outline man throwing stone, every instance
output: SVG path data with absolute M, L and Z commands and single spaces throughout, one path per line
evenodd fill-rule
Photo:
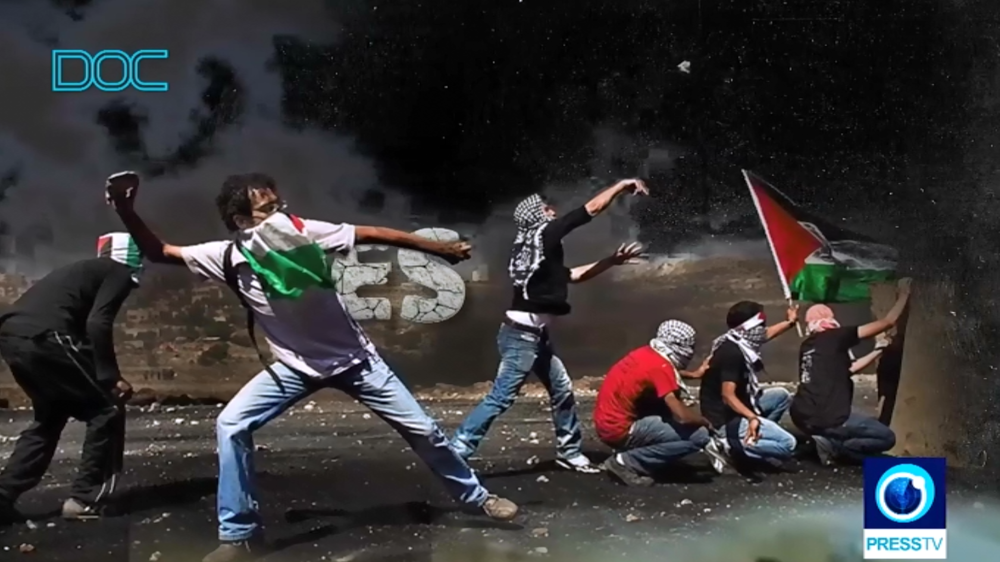
M 574 230 L 590 222 L 592 218 L 607 209 L 616 198 L 624 193 L 649 194 L 642 180 L 623 180 L 603 191 L 584 205 L 558 217 L 554 208 L 539 194 L 532 195 L 518 204 L 514 216 L 517 232 L 508 268 L 514 285 L 513 301 L 503 320 L 497 339 L 501 359 L 496 378 L 490 392 L 467 417 L 452 439 L 452 447 L 467 460 L 478 448 L 495 419 L 512 406 L 529 373 L 534 373 L 549 392 L 557 444 L 557 464 L 566 469 L 589 473 L 600 472 L 582 452 L 582 435 L 570 378 L 563 363 L 554 352 L 549 330 L 556 317 L 567 315 L 571 309 L 568 301 L 568 284 L 585 282 L 614 266 L 620 265 L 640 255 L 641 247 L 637 244 L 623 245 L 612 255 L 596 262 L 568 269 L 564 263 L 563 238 Z
M 899 280 L 897 301 L 884 318 L 859 326 L 841 326 L 830 307 L 820 304 L 809 307 L 805 319 L 808 325 L 808 336 L 801 344 L 799 365 L 800 383 L 789 412 L 792 420 L 799 429 L 813 438 L 822 465 L 829 465 L 836 461 L 859 463 L 867 456 L 884 453 L 895 446 L 895 432 L 874 418 L 852 411 L 854 387 L 852 377 L 870 364 L 880 355 L 884 345 L 876 344 L 875 350 L 861 358 L 853 361 L 849 351 L 863 339 L 878 336 L 893 328 L 906 308 L 910 292 L 910 279 Z
M 142 257 L 130 236 L 124 233 L 112 233 L 98 238 L 98 257 L 77 262 L 54 270 L 29 288 L 0 318 L 0 354 L 9 366 L 14 379 L 31 401 L 35 420 L 21 435 L 0 477 L 0 523 L 9 523 L 21 518 L 13 507 L 19 496 L 37 485 L 49 467 L 66 423 L 72 417 L 87 424 L 78 474 L 62 509 L 62 516 L 69 520 L 96 519 L 113 494 L 122 468 L 126 427 L 124 405 L 132 393 L 132 387 L 120 375 L 113 340 L 113 324 L 119 309 L 137 283 L 142 264 Z
M 233 241 L 214 241 L 191 246 L 165 244 L 133 209 L 140 178 L 131 172 L 109 177 L 107 198 L 150 261 L 183 265 L 199 276 L 234 287 L 245 306 L 252 311 L 250 319 L 260 325 L 276 361 L 249 381 L 225 407 L 217 419 L 219 463 L 218 508 L 220 546 L 204 562 L 226 562 L 256 557 L 261 549 L 262 532 L 254 481 L 253 432 L 317 390 L 335 387 L 361 402 L 393 427 L 442 481 L 451 495 L 471 510 L 506 522 L 517 516 L 516 504 L 489 493 L 466 463 L 449 446 L 445 436 L 386 363 L 343 305 L 331 276 L 330 253 L 347 253 L 358 244 L 378 244 L 427 252 L 455 263 L 469 258 L 470 246 L 463 242 L 438 242 L 389 228 L 330 223 L 287 215 L 273 178 L 260 173 L 227 177 L 216 200 L 222 222 L 235 234 Z

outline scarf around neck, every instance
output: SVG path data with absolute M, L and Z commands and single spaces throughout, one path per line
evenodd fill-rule
M 544 200 L 540 194 L 533 194 L 519 203 L 515 209 L 514 219 L 517 230 L 511 254 L 509 265 L 509 271 L 514 287 L 521 288 L 524 298 L 528 299 L 527 289 L 530 279 L 538 269 L 545 257 L 542 239 L 542 234 L 545 228 L 551 220 L 544 212 L 545 206 Z
M 669 320 L 662 323 L 659 327 L 656 336 L 648 343 L 658 354 L 671 363 L 675 370 L 676 381 L 679 388 L 679 393 L 682 400 L 686 405 L 693 405 L 696 401 L 694 395 L 687 386 L 679 372 L 687 367 L 694 354 L 695 339 L 696 333 L 693 327 L 686 323 L 676 320 Z
M 763 369 L 763 364 L 760 355 L 760 349 L 767 340 L 767 329 L 765 324 L 766 320 L 763 312 L 758 314 L 736 327 L 728 331 L 713 342 L 712 349 L 713 354 L 723 343 L 728 341 L 737 345 L 741 352 L 748 372 L 747 393 L 751 402 L 750 406 L 756 413 L 761 414 L 758 404 L 758 400 L 761 390 L 758 375 Z

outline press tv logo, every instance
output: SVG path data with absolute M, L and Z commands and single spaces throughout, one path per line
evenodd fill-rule
M 944 458 L 867 458 L 863 468 L 864 492 L 864 559 L 947 559 L 946 526 L 946 493 L 945 484 L 946 462 Z
M 119 50 L 103 50 L 92 54 L 82 50 L 52 50 L 52 92 L 81 92 L 93 88 L 106 92 L 119 92 L 130 88 L 144 92 L 167 92 L 170 86 L 165 82 L 145 82 L 140 77 L 140 62 L 152 59 L 167 59 L 170 51 L 161 49 L 147 49 L 129 53 Z

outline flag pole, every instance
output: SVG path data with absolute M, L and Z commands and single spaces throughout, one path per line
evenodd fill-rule
M 748 170 L 742 168 L 742 172 L 760 221 L 764 229 L 768 244 L 776 269 L 779 278 L 781 282 L 784 296 L 790 308 L 795 302 L 793 298 L 787 281 L 781 267 L 780 261 L 775 250 L 771 234 L 764 216 L 761 205 L 750 179 Z M 804 336 L 803 330 L 800 323 L 797 320 L 795 323 L 798 334 L 800 338 Z

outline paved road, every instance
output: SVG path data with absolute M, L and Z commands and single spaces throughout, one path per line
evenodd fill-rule
M 806 513 L 836 513 L 850 536 L 860 537 L 861 472 L 854 468 L 822 469 L 806 459 L 794 464 L 798 472 L 767 475 L 755 483 L 736 475 L 713 477 L 703 459 L 693 458 L 689 466 L 652 489 L 631 489 L 618 486 L 605 475 L 582 475 L 558 470 L 552 463 L 551 425 L 545 405 L 538 399 L 525 399 L 501 420 L 475 464 L 492 489 L 521 503 L 524 513 L 516 525 L 501 525 L 455 512 L 440 486 L 400 439 L 378 420 L 351 404 L 304 404 L 257 434 L 262 509 L 276 551 L 265 559 L 276 562 L 372 560 L 413 561 L 517 560 L 522 557 L 576 560 L 659 559 L 687 548 L 733 549 L 697 559 L 736 562 L 770 556 L 782 561 L 791 548 L 810 554 L 793 562 L 807 562 L 824 551 L 815 538 L 808 538 L 808 546 L 794 546 L 822 526 L 800 531 L 790 523 L 775 525 L 777 520 Z M 201 407 L 137 412 L 131 417 L 125 486 L 131 486 L 123 515 L 100 522 L 70 524 L 43 515 L 58 507 L 72 473 L 82 434 L 79 424 L 69 428 L 54 469 L 41 488 L 24 497 L 21 506 L 36 522 L 0 531 L 0 560 L 105 561 L 196 561 L 215 545 L 214 497 L 215 469 L 213 421 L 218 409 Z M 0 412 L 0 454 L 7 455 L 10 439 L 28 418 L 28 412 Z M 470 404 L 449 402 L 430 405 L 446 426 L 453 429 Z M 963 479 L 954 489 L 975 492 Z M 18 553 L 22 543 L 34 548 L 29 554 Z M 583 402 L 584 418 L 589 420 L 589 401 Z M 594 457 L 603 457 L 601 447 L 594 445 Z

